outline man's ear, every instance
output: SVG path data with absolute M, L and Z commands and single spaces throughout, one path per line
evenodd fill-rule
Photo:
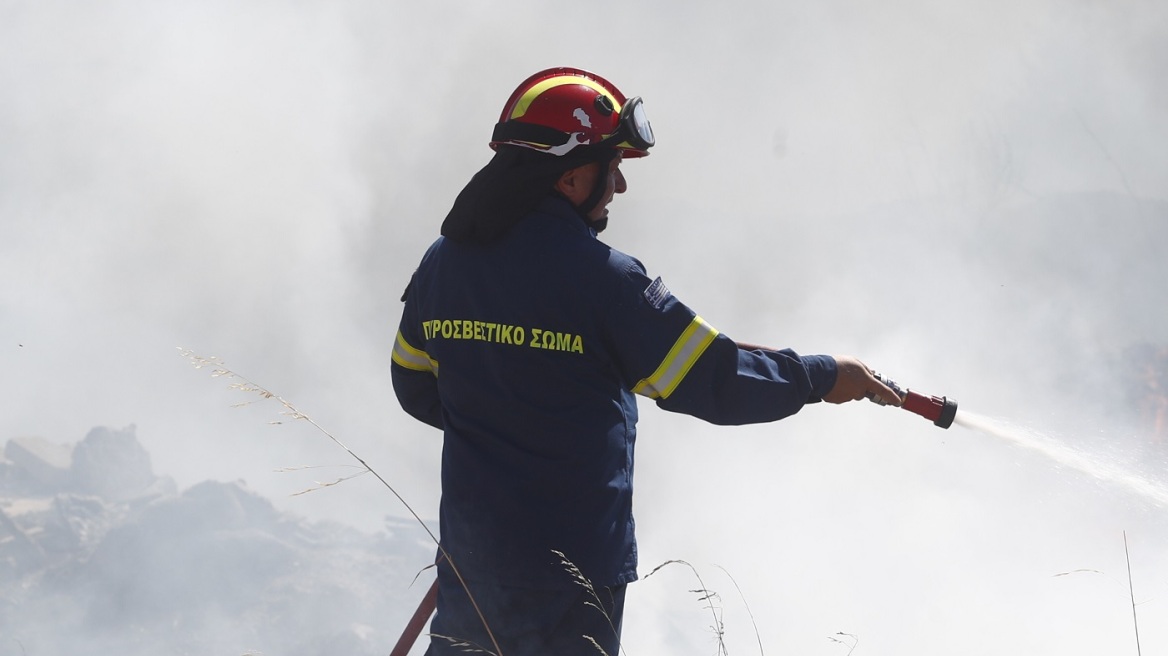
M 576 186 L 576 168 L 566 171 L 558 178 L 555 184 L 556 191 L 568 198 L 572 198 L 573 192 Z
M 578 204 L 588 197 L 591 192 L 589 175 L 587 177 L 585 169 L 589 164 L 566 170 L 555 183 L 556 190 L 574 204 Z

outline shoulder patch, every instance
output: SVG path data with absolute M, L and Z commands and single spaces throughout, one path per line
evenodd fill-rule
M 658 310 L 662 308 L 666 300 L 670 295 L 669 291 L 662 281 L 661 277 L 658 277 L 644 290 L 643 295 L 648 303 L 653 307 Z

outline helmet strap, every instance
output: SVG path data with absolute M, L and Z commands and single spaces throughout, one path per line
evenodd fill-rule
M 598 173 L 591 192 L 577 208 L 586 221 L 599 233 L 606 227 L 607 217 L 596 220 L 590 220 L 586 217 L 601 201 L 607 189 L 608 176 L 607 169 L 609 164 L 618 154 L 617 149 L 605 149 L 606 153 L 596 160 L 599 167 Z

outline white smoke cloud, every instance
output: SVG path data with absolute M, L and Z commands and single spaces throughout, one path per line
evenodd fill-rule
M 180 2 L 89 4 L 63 1 L 0 4 L 0 387 L 9 436 L 39 434 L 60 442 L 79 440 L 93 425 L 136 425 L 158 471 L 189 484 L 243 478 L 283 508 L 371 527 L 403 511 L 375 481 L 362 479 L 290 499 L 312 481 L 271 471 L 286 465 L 345 463 L 347 456 L 310 428 L 279 416 L 279 406 L 227 407 L 244 399 L 183 364 L 176 345 L 214 356 L 295 403 L 368 459 L 426 516 L 436 516 L 439 436 L 399 412 L 388 383 L 388 357 L 404 284 L 460 187 L 488 159 L 489 130 L 513 85 L 542 66 L 573 65 L 595 70 L 646 101 L 659 141 L 652 157 L 624 165 L 631 189 L 616 201 L 606 241 L 637 256 L 715 326 L 735 337 L 813 352 L 853 352 L 904 384 L 957 398 L 968 410 L 1011 417 L 1163 474 L 1164 455 L 1120 390 L 1133 379 L 1123 355 L 1135 344 L 1165 345 L 1165 159 L 1168 8 L 1154 1 L 828 4 L 600 2 L 582 16 L 542 3 Z M 1129 531 L 1139 611 L 1153 617 L 1166 586 L 1162 508 L 980 434 L 957 428 L 944 433 L 907 413 L 865 405 L 811 408 L 773 427 L 715 428 L 645 408 L 639 451 L 637 507 L 644 567 L 675 557 L 693 561 L 727 607 L 727 642 L 735 652 L 757 648 L 738 593 L 712 564 L 724 565 L 742 587 L 768 652 L 847 653 L 827 638 L 841 631 L 859 636 L 858 653 L 1106 652 L 1129 648 L 1131 606 L 1124 597 L 1122 531 Z M 626 630 L 629 652 L 702 652 L 711 645 L 688 572 L 674 569 L 633 587 Z M 1168 643 L 1168 635 L 1151 620 L 1140 627 L 1145 652 Z

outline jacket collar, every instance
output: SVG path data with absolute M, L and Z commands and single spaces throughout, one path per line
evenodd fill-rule
M 578 211 L 568 200 L 556 193 L 553 193 L 542 199 L 534 210 L 533 214 L 543 214 L 553 217 L 573 232 L 586 233 L 595 238 L 598 233 L 591 226 L 587 218 Z

